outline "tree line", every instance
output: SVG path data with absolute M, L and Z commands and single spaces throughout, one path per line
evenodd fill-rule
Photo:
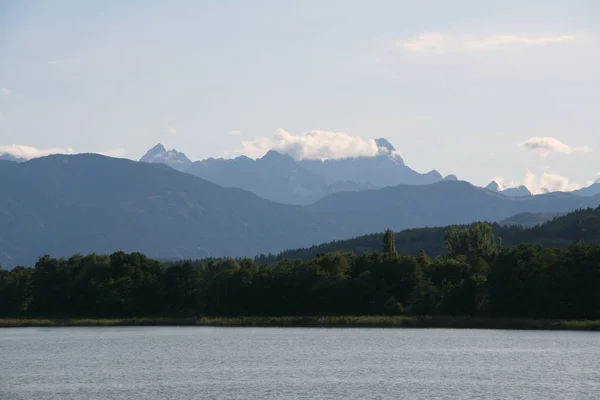
M 467 227 L 449 227 L 442 238 L 446 254 L 431 258 L 423 251 L 416 254 L 398 254 L 393 231 L 386 231 L 378 251 L 360 254 L 337 252 L 322 254 L 308 260 L 283 260 L 273 264 L 260 264 L 250 259 L 228 259 L 204 261 L 183 261 L 167 265 L 138 253 L 117 252 L 110 255 L 75 255 L 67 259 L 42 256 L 33 267 L 20 267 L 0 271 L 0 317 L 93 318 L 120 318 L 162 316 L 270 316 L 327 315 L 460 315 L 502 317 L 600 319 L 600 245 L 575 243 L 563 248 L 543 247 L 534 243 L 504 248 L 497 240 L 490 224 L 477 223 Z
M 546 247 L 557 247 L 564 248 L 577 241 L 582 241 L 588 243 L 600 243 L 600 207 L 577 210 L 562 216 L 558 216 L 537 225 L 526 227 L 516 224 L 490 223 L 496 238 L 501 238 L 504 246 L 513 247 L 523 244 L 539 244 Z M 278 254 L 263 254 L 254 259 L 259 263 L 275 263 L 281 260 L 310 259 L 324 253 L 343 251 L 361 254 L 380 250 L 383 233 L 374 233 L 349 239 L 330 242 L 306 248 L 286 250 Z M 447 254 L 444 244 L 444 237 L 447 227 L 427 227 L 408 229 L 395 233 L 396 245 L 403 253 L 414 254 L 424 251 L 431 257 Z

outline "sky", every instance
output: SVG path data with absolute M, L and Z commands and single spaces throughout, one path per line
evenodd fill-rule
M 533 190 L 569 190 L 592 183 L 600 172 L 600 1 L 592 0 L 414 1 L 410 0 L 194 1 L 123 1 L 83 2 L 76 0 L 0 1 L 0 151 L 31 157 L 57 152 L 92 152 L 137 159 L 158 142 L 186 153 L 193 161 L 210 157 L 260 156 L 273 147 L 298 157 L 339 157 L 373 152 L 373 138 L 387 137 L 410 167 L 422 173 L 434 169 L 483 186 L 493 179 L 506 186 L 525 184 Z

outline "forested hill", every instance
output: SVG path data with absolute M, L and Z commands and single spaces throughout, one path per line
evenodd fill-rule
M 578 210 L 565 215 L 556 217 L 542 224 L 527 228 L 516 225 L 492 224 L 492 228 L 496 237 L 500 238 L 504 246 L 514 246 L 524 243 L 538 244 L 550 247 L 565 247 L 574 242 L 581 241 L 587 243 L 600 244 L 600 207 Z M 310 259 L 320 254 L 340 251 L 360 254 L 381 250 L 381 245 L 383 238 L 383 233 L 375 233 L 354 238 L 347 240 L 335 241 L 307 248 L 288 250 L 272 256 L 259 256 L 258 260 L 273 262 L 279 260 Z M 434 257 L 445 253 L 443 238 L 447 227 L 435 227 L 404 230 L 396 233 L 396 244 L 398 251 L 410 254 L 416 254 L 423 250 L 429 255 Z

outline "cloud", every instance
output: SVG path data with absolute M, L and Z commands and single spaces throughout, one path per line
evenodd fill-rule
M 13 156 L 26 159 L 30 159 L 34 158 L 41 157 L 53 154 L 74 154 L 75 150 L 71 148 L 51 148 L 39 149 L 34 147 L 21 145 L 8 145 L 6 146 L 0 146 L 0 154 L 9 154 Z
M 596 175 L 595 180 L 594 178 L 594 183 L 600 183 L 600 173 L 599 171 Z
M 243 133 L 242 132 L 238 130 L 233 130 L 235 131 L 231 131 L 231 135 L 238 136 L 239 136 Z
M 532 137 L 519 144 L 519 146 L 535 153 L 542 157 L 545 157 L 552 153 L 560 153 L 569 154 L 579 152 L 587 153 L 592 150 L 587 145 L 576 147 L 568 145 L 552 137 Z
M 0 146 L 0 154 L 9 154 L 18 158 L 22 158 L 27 160 L 46 156 L 54 154 L 77 154 L 76 150 L 70 147 L 66 148 L 59 147 L 53 148 L 45 148 L 39 149 L 31 146 L 19 145 L 7 145 L 5 146 Z M 102 152 L 96 152 L 99 154 L 114 157 L 120 157 L 125 154 L 125 150 L 122 148 L 117 148 Z
M 0 91 L 3 95 L 8 96 L 10 96 L 12 92 L 9 88 L 6 88 L 4 87 L 0 89 Z
M 600 173 L 597 174 L 595 180 L 590 180 L 583 183 L 579 183 L 571 182 L 568 178 L 555 173 L 545 171 L 538 176 L 529 170 L 527 170 L 524 177 L 521 181 L 507 181 L 501 176 L 497 176 L 492 178 L 498 185 L 501 191 L 510 188 L 518 187 L 522 185 L 527 187 L 532 194 L 540 194 L 550 192 L 555 192 L 559 191 L 563 192 L 567 192 L 583 188 L 589 186 L 595 182 L 600 182 Z
M 177 134 L 177 133 L 176 129 L 172 127 L 168 127 L 166 131 L 167 134 L 173 136 Z
M 478 38 L 474 38 L 466 36 L 458 36 L 446 35 L 439 33 L 422 34 L 414 38 L 395 40 L 397 46 L 409 52 L 422 55 L 433 54 L 460 53 L 490 50 L 494 48 L 520 45 L 521 46 L 537 46 L 558 44 L 576 40 L 577 36 L 571 35 L 529 36 L 524 36 L 512 34 L 501 34 Z
M 314 130 L 297 135 L 288 132 L 283 129 L 278 129 L 272 139 L 265 137 L 258 137 L 250 141 L 242 141 L 242 148 L 234 152 L 253 158 L 262 157 L 268 150 L 274 150 L 291 156 L 296 159 L 335 159 L 351 157 L 367 157 L 377 155 L 388 150 L 378 147 L 374 139 L 364 139 L 358 136 L 352 136 L 344 132 Z

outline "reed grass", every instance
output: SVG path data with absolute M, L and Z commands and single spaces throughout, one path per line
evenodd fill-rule
M 160 317 L 113 319 L 80 319 L 72 318 L 26 319 L 10 318 L 0 319 L 0 328 L 21 327 L 99 327 L 122 326 L 203 326 L 226 327 L 309 327 L 332 328 L 433 328 L 541 330 L 600 331 L 600 320 L 562 320 L 507 318 L 461 317 L 443 316 L 316 316 L 274 317 L 254 317 L 221 317 L 177 318 Z

